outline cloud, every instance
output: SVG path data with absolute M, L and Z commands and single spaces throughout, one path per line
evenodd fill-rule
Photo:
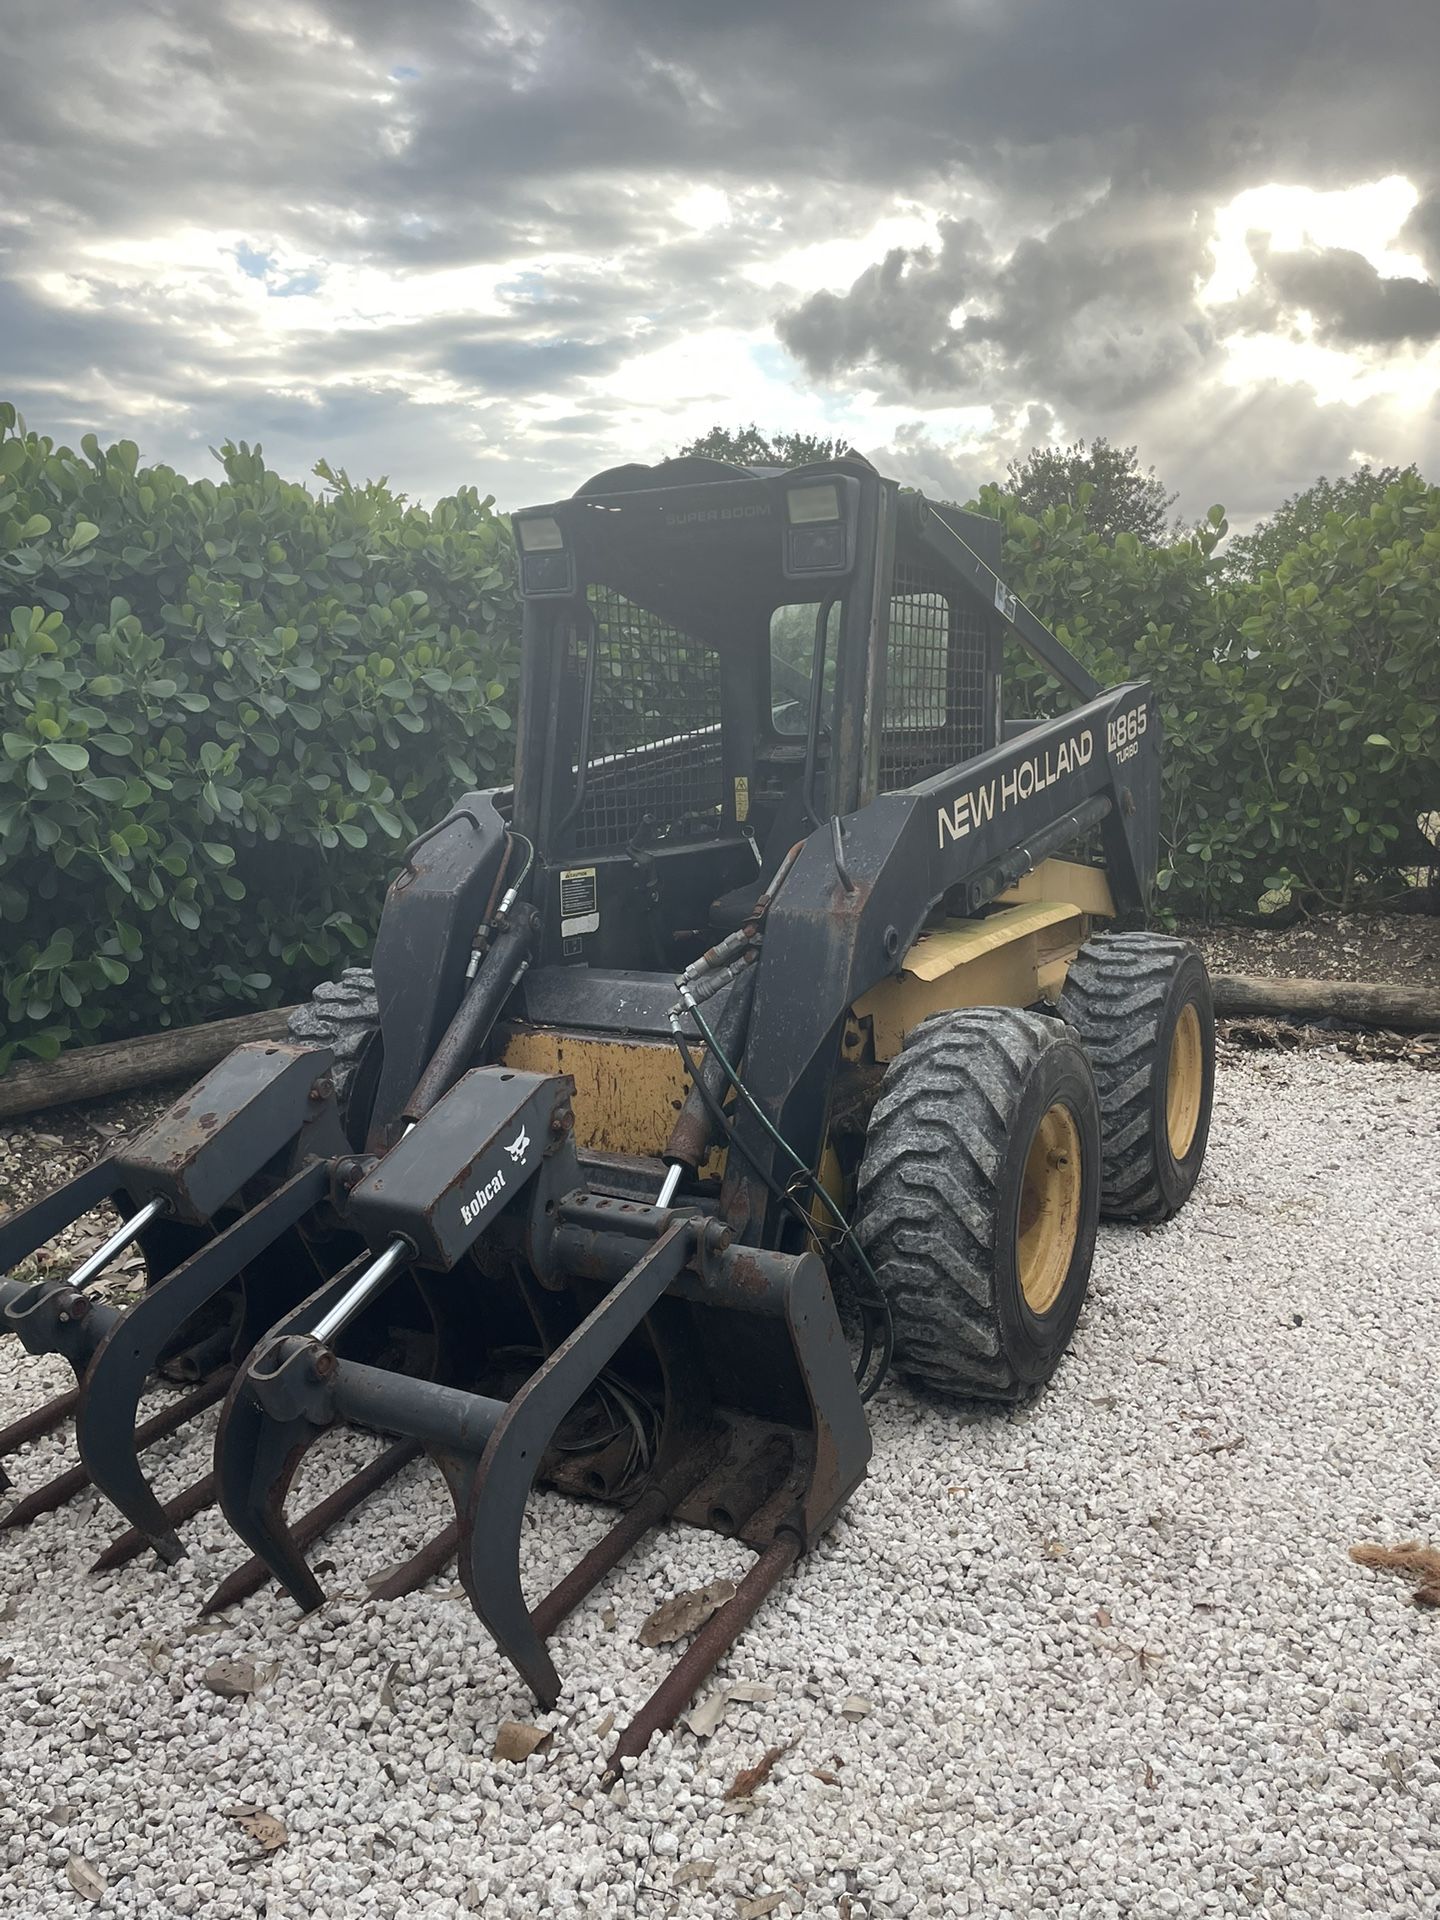
M 1307 311 L 1314 320 L 1318 338 L 1325 344 L 1391 346 L 1409 342 L 1427 342 L 1440 338 L 1440 285 L 1410 276 L 1382 276 L 1365 256 L 1345 248 L 1319 248 L 1282 252 L 1271 250 L 1261 241 L 1254 246 L 1262 286 L 1281 308 Z
M 1440 274 L 1440 181 L 1432 99 L 1440 26 L 1435 0 L 1214 0 L 1201 10 L 1110 0 L 924 0 L 885 9 L 868 0 L 705 0 L 273 0 L 9 1 L 0 88 L 0 387 L 46 430 L 128 432 L 152 455 L 193 463 L 227 432 L 254 439 L 297 472 L 323 452 L 427 495 L 463 482 L 553 495 L 617 459 L 655 457 L 725 413 L 836 434 L 959 481 L 1039 430 L 1136 440 L 1186 498 L 1211 488 L 1207 428 L 1223 417 L 1236 476 L 1266 471 L 1280 407 L 1263 379 L 1234 386 L 1233 337 L 1286 339 L 1308 312 L 1315 340 L 1377 379 L 1436 339 L 1434 280 L 1379 275 L 1365 248 L 1271 246 L 1245 298 L 1215 310 L 1201 300 L 1217 211 L 1245 189 L 1280 182 L 1338 190 L 1401 173 L 1421 195 L 1398 245 Z M 1428 397 L 1381 404 L 1343 431 L 1309 370 L 1278 382 L 1293 457 L 1361 426 L 1383 458 L 1411 457 L 1393 436 L 1426 431 Z
M 1110 193 L 1085 211 L 998 255 L 975 220 L 945 222 L 939 249 L 895 249 L 858 277 L 844 295 L 823 290 L 777 318 L 778 335 L 811 375 L 822 379 L 858 371 L 910 396 L 993 403 L 1041 392 L 1057 401 L 1087 407 L 1124 407 L 1193 375 L 1214 345 L 1194 298 L 1206 257 L 1204 238 L 1174 210 L 1163 220 L 1152 203 Z

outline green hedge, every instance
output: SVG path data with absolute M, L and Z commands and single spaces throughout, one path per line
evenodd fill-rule
M 322 498 L 265 470 L 258 448 L 225 446 L 223 482 L 189 482 L 165 467 L 140 468 L 134 444 L 58 449 L 0 404 L 0 917 L 1 1071 L 19 1047 L 46 1059 L 68 1044 L 285 1001 L 368 947 L 400 845 L 441 813 L 459 787 L 508 777 L 517 605 L 509 529 L 471 488 L 422 511 L 378 484 L 358 487 L 321 465 Z
M 165 467 L 140 468 L 134 444 L 59 449 L 0 407 L 0 1072 L 19 1048 L 47 1059 L 65 1045 L 287 1000 L 368 947 L 400 845 L 442 812 L 460 786 L 508 777 L 518 619 L 509 530 L 471 488 L 424 512 L 377 484 L 358 487 L 321 464 L 321 496 L 266 471 L 258 448 L 224 447 L 222 482 L 189 482 Z M 1392 892 L 1435 853 L 1415 823 L 1440 807 L 1440 493 L 1407 473 L 1362 515 L 1333 517 L 1257 581 L 1225 580 L 1214 556 L 1225 527 L 1219 507 L 1192 536 L 1155 549 L 1125 534 L 1107 545 L 1063 505 L 1031 519 L 993 488 L 977 504 L 1003 521 L 1009 581 L 1105 681 L 1145 674 L 1157 685 L 1167 734 L 1162 884 L 1172 905 L 1212 913 L 1251 908 L 1276 889 L 1348 907 Z M 1044 705 L 1040 681 L 1018 661 L 1019 697 Z
M 1226 526 L 1219 506 L 1192 536 L 1155 549 L 1124 533 L 1109 546 L 1085 529 L 1081 510 L 1058 506 L 1036 521 L 991 488 L 977 503 L 1005 524 L 1005 567 L 1010 584 L 1105 683 L 1144 675 L 1157 687 L 1166 734 L 1161 886 L 1170 905 L 1207 914 L 1252 910 L 1272 891 L 1347 909 L 1403 892 L 1417 868 L 1434 867 L 1436 851 L 1417 823 L 1440 808 L 1440 491 L 1408 474 L 1363 514 L 1330 517 L 1271 572 L 1252 582 L 1227 582 L 1213 556 Z M 1044 699 L 1037 674 L 1015 663 L 1038 707 Z

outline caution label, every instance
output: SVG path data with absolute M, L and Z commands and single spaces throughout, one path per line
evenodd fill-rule
M 562 938 L 598 932 L 600 922 L 597 888 L 597 868 L 563 869 L 560 874 L 561 918 Z

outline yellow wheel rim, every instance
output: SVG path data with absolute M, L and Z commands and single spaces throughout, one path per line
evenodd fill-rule
M 1020 1193 L 1018 1256 L 1020 1281 L 1025 1302 L 1037 1317 L 1049 1311 L 1060 1294 L 1072 1260 L 1079 1225 L 1083 1170 L 1079 1130 L 1069 1107 L 1057 1102 L 1043 1116 L 1027 1155 Z
M 1187 1002 L 1180 1014 L 1170 1044 L 1166 1081 L 1166 1119 L 1169 1147 L 1174 1160 L 1183 1160 L 1193 1144 L 1201 1112 L 1204 1081 L 1204 1056 L 1199 1015 L 1194 1002 Z

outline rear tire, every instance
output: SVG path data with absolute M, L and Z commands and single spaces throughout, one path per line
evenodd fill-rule
M 1070 967 L 1058 1009 L 1079 1036 L 1092 1063 L 1100 1096 L 1104 1169 L 1102 1212 L 1108 1218 L 1146 1222 L 1167 1220 L 1183 1206 L 1198 1180 L 1208 1141 L 1215 1076 L 1215 1026 L 1209 976 L 1198 950 L 1182 939 L 1143 932 L 1101 934 L 1085 944 Z
M 341 1123 L 350 1145 L 357 1151 L 363 1148 L 379 1080 L 382 1056 L 378 999 L 371 970 L 348 967 L 337 981 L 319 983 L 309 1001 L 292 1012 L 288 1024 L 289 1038 L 309 1047 L 330 1047 L 334 1056 L 332 1076 Z
M 954 1394 L 1013 1401 L 1050 1378 L 1069 1343 L 1086 1294 L 1096 1235 L 1100 1187 L 1099 1109 L 1093 1076 L 1082 1047 L 1059 1021 L 1010 1008 L 984 1008 L 936 1014 L 916 1028 L 889 1067 L 871 1119 L 858 1181 L 858 1234 L 891 1306 L 897 1368 L 924 1385 Z

